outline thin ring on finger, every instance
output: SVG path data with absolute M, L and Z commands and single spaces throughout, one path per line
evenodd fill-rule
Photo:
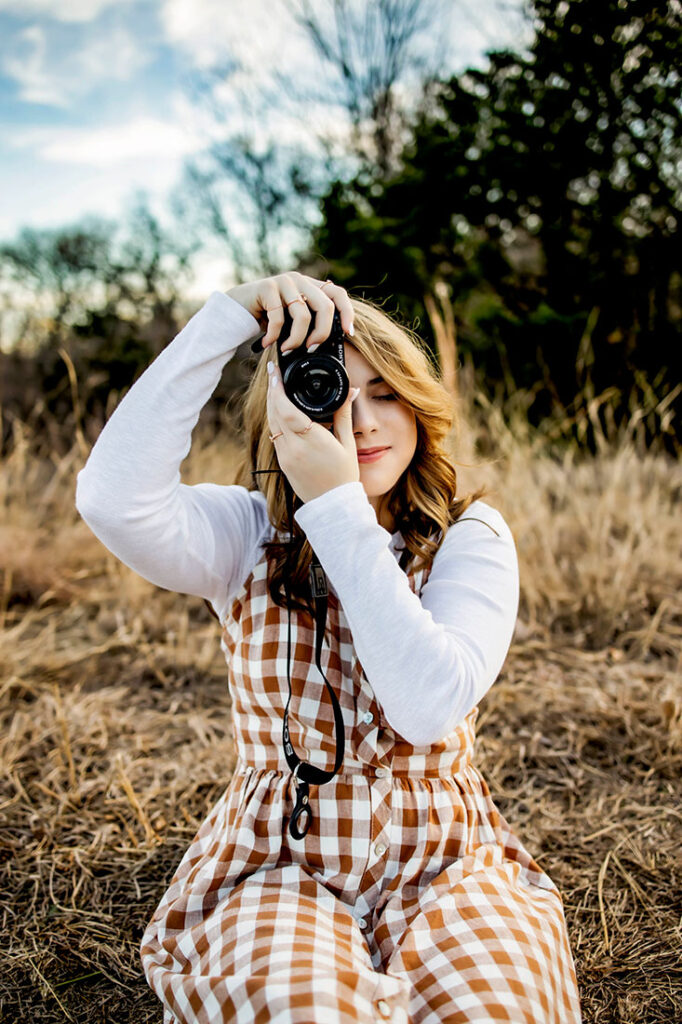
M 327 298 L 331 298 L 324 291 L 325 285 L 331 285 L 336 288 L 340 288 L 343 292 L 343 288 L 328 278 L 322 284 L 318 284 L 319 289 Z M 352 338 L 354 335 L 354 331 L 353 322 L 354 314 L 351 310 L 350 324 L 347 332 Z
M 294 431 L 298 436 L 302 435 L 306 433 L 311 429 L 315 422 L 311 420 L 308 426 L 301 431 Z M 284 434 L 284 431 L 280 431 L 273 435 L 269 435 L 269 439 L 273 442 L 278 438 Z
M 305 304 L 307 304 L 307 297 L 301 293 L 299 293 L 296 298 L 295 298 L 289 302 L 285 303 L 287 307 L 294 303 L 294 302 L 301 301 Z

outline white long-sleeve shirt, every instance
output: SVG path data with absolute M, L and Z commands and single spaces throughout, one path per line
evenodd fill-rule
M 399 531 L 392 535 L 380 526 L 360 481 L 338 486 L 301 506 L 294 515 L 318 557 L 348 620 L 358 658 L 391 727 L 408 742 L 418 746 L 438 742 L 456 727 L 492 685 L 504 662 L 514 629 L 519 597 L 518 563 L 512 535 L 500 512 L 477 500 L 446 533 L 420 598 L 412 592 L 398 561 L 403 544 Z M 240 486 L 203 483 L 191 486 L 180 483 L 180 465 L 190 450 L 191 434 L 225 367 L 239 346 L 261 332 L 257 321 L 238 302 L 217 291 L 136 381 L 107 422 L 77 479 L 76 508 L 98 538 L 125 564 L 159 587 L 208 599 L 222 624 L 234 597 L 262 554 L 261 543 L 273 536 L 263 494 Z

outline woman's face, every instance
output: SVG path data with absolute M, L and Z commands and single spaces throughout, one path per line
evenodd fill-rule
M 417 443 L 417 427 L 415 413 L 393 396 L 390 387 L 380 379 L 374 383 L 378 373 L 350 343 L 344 341 L 344 359 L 351 387 L 359 387 L 360 391 L 352 406 L 352 419 L 361 480 L 368 498 L 375 509 L 378 522 L 391 533 L 396 528 L 383 511 L 381 499 L 389 494 L 413 458 Z M 361 459 L 363 449 L 388 448 L 380 457 L 370 461 Z

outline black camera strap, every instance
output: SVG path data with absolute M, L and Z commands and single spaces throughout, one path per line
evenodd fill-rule
M 315 607 L 315 661 L 330 694 L 334 713 L 336 742 L 336 753 L 333 771 L 328 772 L 300 759 L 293 748 L 288 727 L 288 713 L 292 695 L 290 671 L 291 661 L 291 624 L 290 585 L 293 543 L 293 490 L 286 476 L 279 470 L 253 470 L 252 477 L 264 473 L 280 473 L 283 479 L 289 527 L 289 542 L 285 580 L 285 589 L 288 607 L 287 664 L 287 677 L 289 692 L 283 723 L 283 743 L 286 760 L 293 773 L 293 777 L 296 788 L 296 801 L 289 825 L 289 832 L 295 840 L 303 839 L 309 830 L 313 817 L 309 799 L 309 785 L 320 785 L 331 780 L 338 772 L 343 761 L 344 745 L 344 726 L 342 714 L 338 700 L 321 667 L 321 654 L 327 614 L 328 598 L 327 577 L 313 550 L 309 576 Z
M 291 742 L 288 726 L 288 713 L 292 695 L 290 674 L 291 656 L 291 608 L 288 607 L 287 669 L 289 695 L 283 721 L 283 741 L 286 760 L 292 770 L 296 791 L 296 801 L 289 825 L 290 834 L 295 840 L 303 839 L 309 830 L 313 817 L 309 799 L 309 785 L 320 785 L 331 780 L 339 770 L 343 759 L 344 743 L 344 723 L 338 699 L 322 670 L 321 655 L 328 604 L 328 591 L 326 574 L 313 550 L 310 572 L 311 591 L 315 604 L 315 661 L 328 689 L 333 705 L 336 736 L 336 754 L 334 768 L 330 773 L 298 758 Z M 293 532 L 293 492 L 288 480 L 283 478 L 291 539 Z M 288 605 L 290 596 L 289 586 L 292 545 L 290 540 L 285 579 L 285 588 Z M 301 817 L 303 822 L 299 827 Z
M 289 825 L 289 832 L 294 839 L 303 839 L 309 830 L 313 817 L 309 799 L 309 785 L 320 785 L 331 780 L 338 772 L 343 761 L 344 745 L 344 723 L 338 700 L 321 668 L 321 654 L 327 615 L 328 593 L 326 574 L 313 550 L 310 569 L 310 587 L 315 606 L 315 661 L 328 689 L 333 704 L 336 740 L 336 753 L 334 767 L 331 772 L 324 771 L 298 757 L 292 745 L 288 725 L 288 714 L 292 696 L 290 670 L 291 666 L 291 601 L 290 586 L 293 545 L 293 490 L 285 474 L 278 470 L 253 470 L 252 475 L 276 472 L 281 473 L 284 488 L 289 524 L 289 543 L 284 584 L 287 599 L 288 623 L 287 648 L 287 677 L 289 692 L 283 723 L 283 743 L 286 760 L 293 773 L 293 777 L 296 788 L 296 799 L 293 813 Z M 327 341 L 331 346 L 331 355 L 336 354 L 337 359 L 330 359 L 332 369 L 338 358 L 341 365 L 338 372 L 342 374 L 344 334 L 338 309 L 335 309 L 331 331 Z M 292 319 L 288 309 L 284 307 L 284 322 L 278 342 L 280 369 L 284 373 L 282 366 L 281 339 L 291 333 Z M 252 341 L 251 351 L 258 354 L 262 352 L 261 340 L 265 331 Z M 312 320 L 307 335 L 314 329 Z

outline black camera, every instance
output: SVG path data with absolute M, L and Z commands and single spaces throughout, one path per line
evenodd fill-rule
M 282 354 L 281 347 L 290 336 L 293 321 L 288 309 L 284 307 L 284 322 L 277 340 L 278 360 L 284 391 L 291 402 L 317 422 L 331 422 L 335 411 L 345 403 L 349 390 L 349 380 L 344 361 L 344 334 L 341 324 L 339 310 L 335 309 L 330 334 L 312 354 L 307 351 L 305 342 L 315 328 L 315 318 L 312 318 L 304 340 L 301 345 L 289 352 Z M 262 351 L 262 336 L 250 346 L 254 352 Z

